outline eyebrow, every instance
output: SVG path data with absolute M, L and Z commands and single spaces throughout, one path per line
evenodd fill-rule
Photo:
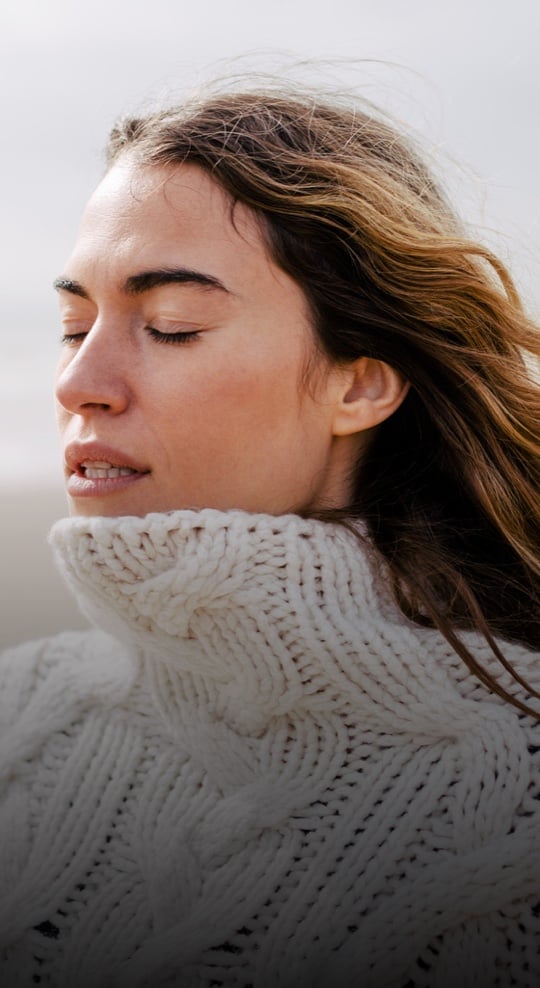
M 62 276 L 55 279 L 53 283 L 53 288 L 57 291 L 65 291 L 88 300 L 89 296 L 87 292 L 81 284 L 75 280 L 66 278 Z
M 158 287 L 170 284 L 177 284 L 196 285 L 204 288 L 216 290 L 231 294 L 224 284 L 216 277 L 196 270 L 182 267 L 178 268 L 168 268 L 145 271 L 129 277 L 123 285 L 123 291 L 129 295 L 139 295 Z M 58 291 L 64 291 L 86 299 L 90 298 L 89 294 L 82 284 L 76 280 L 60 276 L 54 280 L 53 287 Z
M 192 284 L 211 289 L 216 289 L 228 293 L 230 292 L 223 283 L 214 276 L 198 271 L 181 267 L 179 268 L 169 268 L 146 271 L 132 276 L 127 279 L 123 289 L 129 294 L 135 295 L 142 294 L 156 287 L 175 283 L 180 284 Z

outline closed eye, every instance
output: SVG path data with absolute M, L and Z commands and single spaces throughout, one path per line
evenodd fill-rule
M 81 315 L 72 311 L 71 307 L 62 316 L 62 324 L 63 334 L 60 339 L 61 345 L 80 345 L 92 328 L 94 319 L 85 315 Z
M 60 339 L 60 343 L 63 345 L 73 345 L 81 343 L 87 334 L 86 332 L 79 332 L 77 333 L 63 334 Z
M 200 336 L 200 331 L 194 330 L 186 331 L 163 332 L 147 325 L 146 330 L 151 338 L 161 343 L 178 344 L 187 344 Z

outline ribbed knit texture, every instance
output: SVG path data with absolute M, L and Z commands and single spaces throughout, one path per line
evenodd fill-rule
M 389 598 L 383 566 L 371 548 L 337 526 L 302 519 L 208 510 L 116 519 L 71 519 L 56 524 L 51 539 L 62 570 L 86 614 L 103 630 L 59 636 L 5 653 L 0 662 L 0 885 L 0 984 L 6 988 L 137 988 L 141 986 L 292 988 L 529 988 L 540 985 L 540 726 L 482 688 L 438 633 L 419 629 L 406 620 Z M 533 686 L 540 687 L 540 656 L 506 643 L 503 651 Z M 486 645 L 472 633 L 466 639 L 483 665 L 497 668 Z

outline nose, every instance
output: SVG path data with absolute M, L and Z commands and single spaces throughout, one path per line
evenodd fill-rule
M 106 411 L 112 414 L 121 414 L 129 405 L 131 394 L 126 365 L 126 354 L 103 325 L 95 324 L 77 347 L 67 345 L 60 363 L 57 375 L 55 391 L 57 402 L 66 411 L 73 414 L 89 415 L 98 410 Z

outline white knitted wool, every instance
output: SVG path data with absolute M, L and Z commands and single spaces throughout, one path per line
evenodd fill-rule
M 2 723 L 0 841 L 2 986 L 57 988 L 135 988 L 141 986 L 293 988 L 414 988 L 531 988 L 540 984 L 540 726 L 490 694 L 472 677 L 439 634 L 410 625 L 384 593 L 384 570 L 372 551 L 339 527 L 300 519 L 207 510 L 115 519 L 70 519 L 55 525 L 52 540 L 62 569 L 86 613 L 106 632 L 70 633 L 6 653 L 0 664 L 0 714 Z M 534 686 L 540 686 L 539 657 L 518 646 L 504 646 L 505 654 Z M 467 640 L 484 666 L 492 663 L 488 647 L 472 633 Z

